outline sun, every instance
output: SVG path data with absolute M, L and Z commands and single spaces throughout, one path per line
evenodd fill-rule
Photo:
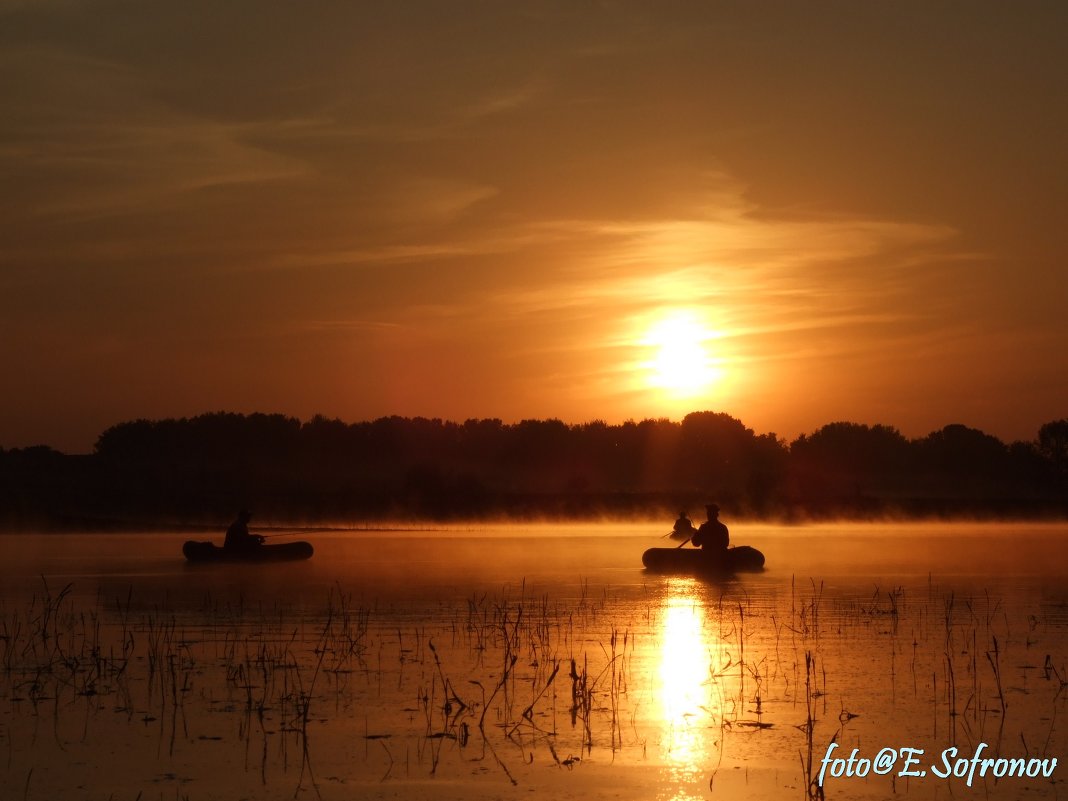
M 684 311 L 677 311 L 664 316 L 649 327 L 642 343 L 650 351 L 651 359 L 645 363 L 647 383 L 676 397 L 691 397 L 706 391 L 722 377 L 722 372 L 714 361 L 709 351 L 709 343 L 717 337 L 716 333 L 707 329 L 695 313 Z

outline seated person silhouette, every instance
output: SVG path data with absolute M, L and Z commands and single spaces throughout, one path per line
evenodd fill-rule
M 715 551 L 722 552 L 727 550 L 729 543 L 729 533 L 726 525 L 718 519 L 719 507 L 715 504 L 708 504 L 706 508 L 707 520 L 702 523 L 692 540 L 693 545 L 708 551 Z
M 675 521 L 672 534 L 679 536 L 692 536 L 695 530 L 692 522 L 685 511 L 680 511 L 678 519 Z
M 264 536 L 249 533 L 248 524 L 252 517 L 252 513 L 247 510 L 242 510 L 226 532 L 223 549 L 234 551 L 249 550 L 260 547 L 264 541 Z

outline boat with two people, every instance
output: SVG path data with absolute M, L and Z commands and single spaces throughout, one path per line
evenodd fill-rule
M 711 503 L 706 506 L 707 520 L 679 545 L 672 548 L 650 548 L 643 553 L 642 560 L 645 567 L 653 571 L 670 573 L 727 574 L 738 572 L 756 572 L 764 569 L 765 557 L 759 550 L 747 545 L 730 547 L 728 527 L 719 519 L 719 506 Z M 675 530 L 682 529 L 689 520 L 683 512 L 675 525 Z M 696 547 L 685 549 L 686 545 L 691 543 Z

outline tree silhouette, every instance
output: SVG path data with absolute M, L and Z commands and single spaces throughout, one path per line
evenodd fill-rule
M 286 415 L 215 412 L 191 418 L 125 421 L 102 431 L 91 456 L 67 456 L 45 447 L 0 451 L 0 521 L 9 526 L 25 524 L 84 525 L 106 520 L 202 522 L 224 520 L 242 505 L 254 506 L 260 519 L 332 520 L 367 517 L 591 516 L 634 513 L 674 516 L 681 507 L 694 510 L 713 499 L 729 514 L 804 516 L 899 514 L 1064 514 L 1068 483 L 1068 419 L 1043 424 L 1035 441 L 1007 444 L 981 431 L 955 423 L 911 441 L 891 426 L 836 421 L 797 438 L 789 447 L 773 434 L 758 434 L 727 413 L 700 410 L 677 422 L 658 418 L 612 424 L 599 420 L 569 425 L 557 419 L 528 419 L 509 425 L 498 419 L 469 419 L 463 422 L 393 416 L 353 423 L 317 415 L 304 423 Z
M 1064 473 L 1068 472 L 1068 419 L 1062 419 L 1046 423 L 1040 427 L 1038 437 L 1038 445 L 1041 453 L 1050 460 L 1059 472 Z

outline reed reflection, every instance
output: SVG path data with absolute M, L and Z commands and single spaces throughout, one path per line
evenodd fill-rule
M 662 751 L 671 779 L 679 784 L 673 799 L 699 798 L 704 789 L 709 764 L 717 758 L 711 751 L 717 746 L 716 722 L 722 715 L 714 698 L 711 665 L 717 662 L 721 644 L 707 624 L 708 612 L 698 584 L 694 580 L 682 579 L 671 582 L 662 606 L 657 693 L 663 727 Z

